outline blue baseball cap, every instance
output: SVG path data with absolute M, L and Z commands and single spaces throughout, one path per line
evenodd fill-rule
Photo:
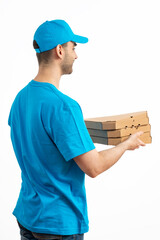
M 82 36 L 76 35 L 73 32 L 68 24 L 68 23 L 63 20 L 53 20 L 51 21 L 47 21 L 40 25 L 37 29 L 34 35 L 34 39 L 37 43 L 39 47 L 40 48 L 38 48 L 34 50 L 38 53 L 44 52 L 50 50 L 54 48 L 59 44 L 63 44 L 68 42 L 71 41 L 78 43 L 86 43 L 88 42 L 88 38 Z

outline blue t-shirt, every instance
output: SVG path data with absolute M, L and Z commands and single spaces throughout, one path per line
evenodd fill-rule
M 92 141 L 85 125 L 81 109 L 78 103 L 58 90 L 55 86 L 49 83 L 37 82 L 33 80 L 18 93 L 12 105 L 8 122 L 11 128 L 11 138 L 16 157 L 22 172 L 22 184 L 20 194 L 15 208 L 13 213 L 18 220 L 24 227 L 33 232 L 63 235 L 81 234 L 88 231 L 88 220 L 85 185 L 85 174 L 78 166 L 72 158 L 94 149 L 95 147 Z

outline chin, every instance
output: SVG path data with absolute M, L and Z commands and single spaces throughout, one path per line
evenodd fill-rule
M 71 74 L 73 71 L 73 69 L 70 70 L 70 72 L 69 70 L 67 74 Z
M 73 72 L 73 68 L 71 67 L 69 68 L 63 69 L 63 75 L 67 75 L 72 73 Z

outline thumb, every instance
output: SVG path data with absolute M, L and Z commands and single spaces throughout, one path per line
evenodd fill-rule
M 143 141 L 138 138 L 142 135 L 143 135 L 144 132 L 143 131 L 139 131 L 138 133 L 137 131 L 137 135 L 140 147 L 141 146 L 145 146 L 146 145 Z
M 142 141 L 139 139 L 138 138 L 139 142 L 140 147 L 141 146 L 145 146 L 146 144 Z

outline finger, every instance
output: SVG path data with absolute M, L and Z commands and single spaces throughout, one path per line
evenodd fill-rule
M 142 140 L 138 139 L 139 141 L 139 145 L 142 146 L 146 146 L 146 145 Z

